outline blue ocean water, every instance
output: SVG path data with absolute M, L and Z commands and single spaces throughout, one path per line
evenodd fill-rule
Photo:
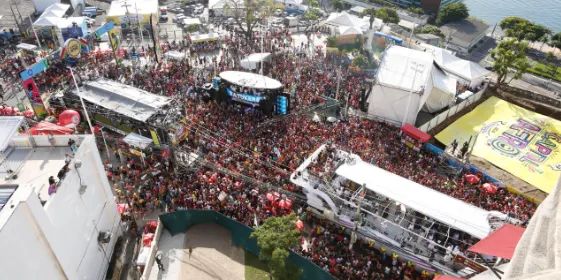
M 463 0 L 470 10 L 470 15 L 481 19 L 485 21 L 490 25 L 493 25 L 499 22 L 504 18 L 508 16 L 520 16 L 536 23 L 541 24 L 551 29 L 554 33 L 561 32 L 561 0 Z

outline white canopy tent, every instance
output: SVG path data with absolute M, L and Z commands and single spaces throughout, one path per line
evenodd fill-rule
M 152 142 L 153 140 L 151 139 L 135 133 L 130 133 L 125 137 L 124 136 L 123 141 L 128 144 L 134 146 L 143 150 L 147 148 Z
M 267 62 L 271 62 L 271 53 L 254 53 L 241 60 L 240 64 L 244 69 L 253 70 L 258 68 L 259 64 L 260 63 Z
M 405 123 L 414 124 L 419 111 L 423 106 L 429 95 L 432 90 L 432 79 L 430 79 L 433 65 L 433 59 L 431 54 L 398 46 L 391 46 L 384 54 L 376 75 L 376 82 L 373 88 L 368 101 L 369 105 L 368 110 L 370 114 L 379 116 L 385 119 L 399 123 L 403 122 L 407 106 L 409 109 L 405 118 Z
M 353 27 L 360 30 L 365 31 L 369 29 L 370 25 L 369 21 L 369 17 L 365 17 L 361 18 L 346 12 L 339 13 L 331 13 L 327 19 L 322 23 L 333 28 L 338 28 L 342 26 L 347 27 Z M 373 27 L 377 27 L 379 23 L 381 27 L 382 20 L 376 19 L 373 24 Z
M 336 174 L 344 177 L 360 185 L 365 185 L 366 188 L 390 199 L 399 202 L 416 211 L 433 219 L 459 230 L 467 233 L 474 237 L 481 239 L 490 234 L 493 230 L 488 219 L 492 217 L 506 218 L 506 215 L 499 212 L 490 212 L 459 200 L 440 192 L 426 187 L 361 160 L 357 155 L 352 155 L 355 159 L 354 163 L 345 163 L 336 170 Z
M 220 39 L 220 35 L 217 33 L 210 33 L 208 34 L 190 34 L 191 43 L 192 42 L 197 42 L 212 41 Z
M 277 89 L 282 88 L 282 84 L 278 81 L 274 79 L 261 75 L 252 73 L 236 71 L 227 71 L 219 73 L 219 76 L 224 80 L 230 83 L 243 87 L 259 89 Z
M 475 87 L 481 84 L 486 76 L 488 76 L 491 72 L 485 69 L 478 64 L 467 60 L 464 60 L 453 55 L 450 51 L 435 47 L 432 51 L 433 57 L 434 55 L 434 60 L 443 70 L 459 79 L 460 84 L 469 84 L 470 87 Z
M 184 26 L 197 25 L 201 25 L 201 22 L 199 18 L 186 18 L 182 20 L 182 22 Z
M 54 4 L 49 6 L 33 24 L 34 27 L 56 27 L 58 22 L 62 19 L 66 12 L 70 7 L 70 5 L 64 4 Z
M 340 26 L 338 29 L 339 36 L 340 35 L 362 35 L 363 33 L 359 28 L 351 26 Z
M 453 104 L 454 104 L 455 98 L 456 89 L 457 81 L 455 78 L 448 76 L 442 71 L 438 69 L 433 67 L 431 74 L 431 76 L 433 87 L 431 92 L 423 107 L 423 111 L 433 113 Z

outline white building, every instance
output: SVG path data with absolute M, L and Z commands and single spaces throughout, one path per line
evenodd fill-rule
M 433 54 L 397 46 L 393 46 L 385 51 L 376 75 L 376 80 L 368 100 L 368 113 L 393 122 L 415 124 L 418 112 L 422 109 L 431 113 L 439 110 L 453 103 L 456 92 L 456 79 L 449 76 L 433 65 Z
M 33 280 L 38 279 L 50 280 L 63 279 L 105 279 L 106 274 L 116 241 L 122 230 L 116 203 L 97 148 L 94 136 L 88 135 L 55 136 L 56 147 L 51 148 L 46 136 L 17 136 L 17 129 L 22 122 L 12 118 L 20 118 L 23 122 L 23 117 L 0 117 L 0 126 L 3 132 L 0 136 L 1 148 L 7 159 L 0 170 L 1 175 L 6 175 L 6 168 L 11 169 L 19 177 L 0 180 L 0 246 L 3 251 L 0 257 L 1 279 Z M 48 178 L 56 175 L 65 164 L 65 154 L 72 154 L 67 144 L 69 137 L 74 138 L 80 146 L 68 165 L 70 169 L 60 180 L 55 194 L 48 195 Z

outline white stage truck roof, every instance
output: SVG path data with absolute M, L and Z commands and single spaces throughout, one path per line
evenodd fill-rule
M 94 81 L 86 82 L 84 87 L 81 88 L 78 95 L 87 101 L 136 120 L 145 122 L 159 110 L 173 101 L 170 98 L 153 94 L 141 89 L 104 78 L 100 78 Z
M 240 86 L 249 88 L 264 89 L 278 89 L 283 87 L 281 83 L 274 79 L 261 75 L 252 73 L 236 71 L 224 71 L 226 72 L 221 72 L 219 76 L 224 80 L 230 83 Z
M 445 194 L 421 185 L 361 160 L 359 156 L 353 154 L 353 157 L 357 160 L 353 163 L 345 163 L 336 170 L 336 174 L 344 177 L 358 184 L 364 184 L 367 189 L 403 204 L 412 209 L 433 219 L 469 234 L 474 237 L 481 239 L 489 235 L 493 231 L 488 220 L 491 215 L 506 217 L 504 214 L 497 212 L 490 212 L 449 196 Z

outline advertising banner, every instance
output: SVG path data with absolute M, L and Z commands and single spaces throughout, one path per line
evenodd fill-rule
M 159 29 L 157 17 L 155 14 L 152 14 L 150 18 L 150 23 L 152 31 L 152 35 L 154 46 L 154 50 L 157 63 L 162 63 L 162 54 L 161 47 L 159 39 Z
M 556 120 L 525 109 L 495 97 L 491 97 L 473 110 L 459 119 L 436 136 L 438 140 L 448 146 L 455 138 L 461 146 L 471 135 L 476 141 L 473 151 L 473 155 L 483 158 L 500 168 L 503 169 L 547 193 L 551 192 L 561 174 L 557 165 L 561 163 L 561 121 Z
M 120 44 L 119 32 L 115 29 L 111 29 L 108 33 L 108 34 L 112 49 L 115 53 L 117 52 Z
M 48 64 L 46 59 L 44 58 L 40 60 L 40 61 L 33 65 L 29 68 L 25 70 L 20 73 L 20 76 L 23 81 L 25 81 L 32 78 L 43 71 L 48 68 Z
M 28 79 L 23 82 L 23 84 L 24 88 L 35 113 L 36 116 L 39 117 L 47 113 L 47 109 L 44 105 L 42 98 L 36 85 L 33 79 Z
M 262 96 L 259 96 L 247 94 L 240 94 L 235 92 L 228 88 L 227 87 L 226 91 L 228 95 L 232 98 L 232 100 L 252 105 L 259 106 L 259 102 L 266 97 Z

